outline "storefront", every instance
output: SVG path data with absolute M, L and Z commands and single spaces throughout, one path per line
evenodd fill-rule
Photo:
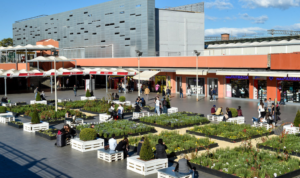
M 263 100 L 267 98 L 267 77 L 263 77 L 253 76 L 254 83 L 253 92 L 253 99 L 256 99 Z
M 212 89 L 217 97 L 218 95 L 218 79 L 216 78 L 208 78 L 207 85 L 208 91 L 210 91 Z
M 197 94 L 197 84 L 196 80 L 197 82 L 196 78 L 193 78 L 187 77 L 186 81 L 187 83 L 186 87 L 188 87 L 185 89 L 191 89 L 192 94 Z M 205 95 L 205 79 L 203 78 L 198 78 L 198 94 L 203 95 Z
M 283 92 L 283 94 L 285 102 L 287 102 L 300 103 L 300 78 L 294 77 L 285 77 L 283 78 L 277 78 L 277 87 L 281 96 L 280 95 L 280 99 L 282 95 L 281 93 Z
M 249 77 L 247 76 L 226 76 L 226 97 L 243 98 L 249 98 Z

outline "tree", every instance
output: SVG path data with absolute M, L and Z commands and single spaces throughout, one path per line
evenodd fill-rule
M 140 159 L 146 161 L 150 160 L 154 157 L 154 153 L 153 152 L 148 138 L 146 136 L 144 142 L 142 145 L 140 153 Z
M 41 97 L 39 91 L 36 96 L 36 101 L 41 101 Z
M 298 109 L 296 116 L 294 120 L 294 125 L 295 127 L 299 127 L 300 121 L 300 112 Z
M 37 110 L 35 110 L 32 116 L 31 123 L 34 124 L 39 124 L 40 122 L 40 120 Z
M 86 93 L 86 97 L 91 97 L 91 95 L 89 89 L 87 89 Z
M 0 46 L 6 47 L 11 46 L 13 46 L 13 39 L 11 38 L 5 38 L 0 41 Z

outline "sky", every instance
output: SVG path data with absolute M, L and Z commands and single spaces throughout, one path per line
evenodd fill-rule
M 161 8 L 174 7 L 201 2 L 205 2 L 205 36 L 220 36 L 221 33 L 228 33 L 232 36 L 244 37 L 251 36 L 268 36 L 267 30 L 271 29 L 282 30 L 289 30 L 300 31 L 300 0 L 203 0 L 156 0 L 156 7 Z M 15 21 L 40 15 L 44 14 L 49 15 L 93 5 L 109 1 L 107 0 L 88 0 L 84 1 L 80 0 L 53 0 L 49 1 L 43 0 L 31 0 L 27 1 L 23 0 L 15 0 L 13 1 L 2 1 L 0 4 L 0 22 L 1 26 L 0 31 L 0 39 L 12 37 L 12 25 Z

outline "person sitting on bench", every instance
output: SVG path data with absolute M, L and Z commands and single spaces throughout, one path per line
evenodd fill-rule
M 112 117 L 107 120 L 111 120 L 109 119 L 113 120 L 115 115 L 116 115 L 115 106 L 115 105 L 113 102 L 110 109 L 109 107 L 109 110 L 108 110 L 111 116 Z
M 119 142 L 116 147 L 115 151 L 123 151 L 124 153 L 124 159 L 127 157 L 129 157 L 128 152 L 128 144 L 129 146 L 128 142 L 129 144 L 127 137 L 123 137 L 125 138 Z
M 221 106 L 220 108 L 218 108 L 215 114 L 215 115 L 220 116 L 218 115 L 223 115 L 222 108 Z
M 43 90 L 41 94 L 40 93 L 41 100 L 47 100 L 45 98 L 45 94 Z
M 263 117 L 257 118 L 253 117 L 253 124 L 254 122 L 261 123 L 265 123 L 272 124 L 274 120 L 273 119 L 269 114 L 268 112 L 265 117 Z
M 115 95 L 114 101 L 115 100 L 119 100 L 119 96 L 117 92 Z
M 216 111 L 216 105 L 212 105 L 214 106 L 211 108 L 211 114 L 214 115 L 215 115 Z
M 223 118 L 223 122 L 224 120 L 225 122 L 230 118 L 232 118 L 232 114 L 229 108 L 227 106 L 226 111 L 226 113 Z
M 141 109 L 139 105 L 137 104 L 136 103 L 134 112 L 139 112 L 137 113 L 141 112 Z
M 76 134 L 76 131 L 74 129 L 70 128 L 71 127 L 67 124 L 65 124 L 61 130 L 60 130 L 63 136 L 64 135 L 65 135 L 67 140 L 70 139 L 71 139 L 72 136 L 74 138 Z
M 180 156 L 180 158 L 175 168 L 176 169 L 172 171 L 174 172 L 178 172 L 180 174 L 187 175 L 192 174 L 192 178 L 194 177 L 194 170 L 191 165 L 187 159 L 185 159 L 185 154 L 182 153 Z

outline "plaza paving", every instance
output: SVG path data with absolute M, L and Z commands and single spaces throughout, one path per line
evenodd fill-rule
M 54 141 L 50 141 L 31 133 L 24 132 L 4 124 L 0 124 L 0 167 L 1 165 L 0 173 L 1 177 L 86 177 L 90 178 L 95 177 L 126 177 L 130 178 L 141 177 L 145 177 L 126 169 L 126 160 L 110 163 L 97 159 L 96 151 L 84 153 L 79 152 L 73 149 L 69 146 L 61 148 L 54 147 Z M 257 116 L 257 102 L 226 99 L 220 99 L 216 102 L 211 102 L 207 99 L 202 97 L 200 101 L 196 102 L 195 96 L 187 98 L 180 99 L 178 95 L 172 95 L 171 101 L 171 105 L 179 108 L 180 111 L 188 111 L 202 113 L 206 115 L 210 113 L 210 109 L 213 104 L 224 107 L 236 107 L 240 105 L 246 118 L 246 123 L 251 123 L 252 116 Z M 299 107 L 295 106 L 281 106 L 281 118 L 287 122 L 292 122 Z M 28 102 L 34 98 L 34 93 L 28 93 L 24 94 L 17 94 L 7 95 L 12 102 L 23 101 Z M 79 96 L 84 94 L 84 90 L 79 90 L 76 99 L 72 91 L 58 91 L 58 98 L 69 98 L 73 100 L 80 100 Z M 211 178 L 216 177 L 197 170 L 196 177 Z M 106 96 L 105 90 L 95 90 L 95 97 L 101 98 Z M 137 95 L 137 92 L 126 94 L 127 100 L 134 101 Z M 46 92 L 46 99 L 54 99 L 54 93 Z M 229 144 L 218 140 L 219 145 L 226 144 L 231 147 L 238 146 L 238 143 L 234 144 Z M 20 117 L 15 119 L 25 122 L 30 120 Z M 61 129 L 63 124 L 50 126 Z M 98 122 L 98 117 L 88 122 Z M 149 105 L 154 106 L 154 102 L 150 99 Z M 154 174 L 146 177 L 153 178 L 158 176 Z M 181 129 L 179 133 L 184 133 L 185 129 Z M 150 98 L 153 98 L 156 94 L 152 93 Z M 170 161 L 169 166 L 174 166 Z M 112 90 L 108 92 L 116 92 L 116 90 Z M 130 151 L 130 155 L 136 154 Z

